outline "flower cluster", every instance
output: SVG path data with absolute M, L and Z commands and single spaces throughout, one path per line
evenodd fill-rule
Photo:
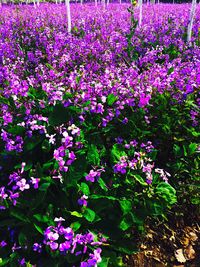
M 101 169 L 99 169 L 93 170 L 93 169 L 88 172 L 90 173 L 85 176 L 86 181 L 88 181 L 93 182 L 98 181 L 99 177 L 100 179 L 101 173 L 105 171 L 102 167 Z
M 6 258 L 1 257 L 4 265 L 16 266 L 34 264 L 38 266 L 55 265 L 71 262 L 75 267 L 78 263 L 83 267 L 97 266 L 104 254 L 102 240 L 97 239 L 94 233 L 111 236 L 112 245 L 107 247 L 110 266 L 115 266 L 118 253 L 136 246 L 131 243 L 129 228 L 143 227 L 145 216 L 158 215 L 177 201 L 175 189 L 170 185 L 172 180 L 174 185 L 179 186 L 179 179 L 182 183 L 195 184 L 198 180 L 198 159 L 194 159 L 199 150 L 199 138 L 200 74 L 200 42 L 199 38 L 200 16 L 198 5 L 193 31 L 191 46 L 187 44 L 185 36 L 188 20 L 189 5 L 143 5 L 143 27 L 130 28 L 130 15 L 127 11 L 128 4 L 110 4 L 104 11 L 100 6 L 74 4 L 70 7 L 73 20 L 72 32 L 68 35 L 66 21 L 66 8 L 59 4 L 42 3 L 39 8 L 34 8 L 30 5 L 8 5 L 4 4 L 0 6 L 0 169 L 0 210 L 1 214 L 0 237 L 0 248 Z M 67 220 L 67 227 L 61 218 L 55 218 L 59 212 Z M 134 15 L 136 20 L 140 12 L 136 9 Z M 44 241 L 40 236 L 44 231 Z M 42 249 L 46 244 L 46 251 Z
M 114 173 L 123 174 L 124 176 L 127 172 L 134 171 L 140 172 L 141 171 L 145 174 L 146 178 L 146 183 L 151 185 L 153 181 L 153 177 L 154 173 L 158 173 L 160 177 L 163 181 L 168 182 L 168 177 L 172 176 L 167 172 L 162 169 L 156 168 L 155 169 L 155 165 L 150 156 L 150 154 L 154 149 L 154 147 L 150 141 L 146 143 L 147 144 L 143 143 L 139 146 L 140 151 L 137 149 L 138 143 L 135 139 L 129 143 L 124 145 L 126 149 L 130 150 L 129 155 L 121 156 L 119 160 L 113 167 Z M 134 157 L 132 155 L 133 153 Z
M 62 222 L 65 220 L 62 218 L 55 218 L 56 223 L 57 221 L 57 226 L 50 226 L 45 230 L 44 235 L 44 244 L 48 246 L 53 250 L 58 250 L 62 254 L 71 253 L 77 255 L 77 256 L 82 255 L 87 255 L 88 251 L 90 251 L 89 247 L 94 247 L 99 246 L 103 243 L 95 240 L 96 239 L 94 235 L 90 232 L 89 232 L 85 234 L 75 234 L 71 227 L 63 227 Z M 93 253 L 89 253 L 89 259 L 80 263 L 81 265 L 80 266 L 86 267 L 90 266 L 93 267 L 97 266 L 97 263 L 101 262 L 101 248 L 97 248 L 95 249 L 94 249 Z M 39 244 L 35 243 L 34 246 L 34 250 L 36 251 L 40 251 L 41 247 Z
M 9 181 L 6 186 L 4 186 L 0 187 L 0 200 L 2 205 L 1 208 L 3 209 L 7 208 L 3 205 L 5 205 L 4 200 L 8 199 L 13 203 L 11 204 L 16 205 L 18 199 L 22 193 L 22 192 L 31 188 L 38 189 L 40 180 L 40 178 L 30 177 L 30 179 L 27 179 L 26 176 L 24 169 L 26 165 L 26 163 L 24 162 L 22 162 L 21 167 L 22 168 L 14 172 L 9 175 Z

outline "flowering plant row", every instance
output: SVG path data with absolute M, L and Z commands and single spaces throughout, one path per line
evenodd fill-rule
M 102 11 L 100 7 L 94 9 L 88 5 L 77 10 L 75 4 L 72 13 L 74 17 L 74 26 L 71 34 L 67 34 L 64 7 L 45 4 L 34 10 L 29 7 L 2 7 L 0 37 L 0 108 L 1 116 L 0 159 L 1 173 L 0 196 L 0 243 L 0 266 L 67 266 L 122 266 L 122 256 L 136 251 L 136 244 L 133 233 L 142 233 L 147 217 L 158 217 L 162 220 L 166 219 L 167 210 L 184 196 L 190 204 L 199 204 L 199 199 L 196 193 L 198 188 L 199 116 L 200 57 L 198 42 L 198 32 L 194 31 L 193 46 L 189 48 L 185 42 L 185 5 L 175 15 L 171 16 L 172 6 L 162 6 L 156 11 L 149 7 L 145 11 L 144 21 L 152 21 L 142 29 L 129 28 L 130 17 L 126 6 L 112 5 L 106 10 Z

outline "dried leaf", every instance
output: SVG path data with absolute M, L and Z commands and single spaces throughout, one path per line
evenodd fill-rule
M 186 259 L 183 253 L 183 249 L 177 249 L 175 252 L 175 256 L 178 262 L 183 263 L 187 262 L 186 261 Z
M 146 248 L 147 250 L 147 246 L 145 244 L 141 244 L 140 248 L 145 250 Z
M 184 238 L 180 240 L 181 244 L 185 247 L 187 247 L 188 246 L 190 242 L 189 238 L 185 237 Z
M 194 242 L 198 239 L 197 235 L 195 234 L 197 233 L 191 232 L 189 233 L 190 239 L 193 243 Z
M 195 251 L 192 246 L 193 245 L 189 245 L 184 251 L 184 253 L 187 259 L 190 260 L 194 259 L 196 255 Z
M 170 236 L 169 240 L 173 242 L 177 241 L 176 240 L 175 235 L 171 235 L 173 236 Z
M 153 259 L 161 263 L 163 263 L 160 261 L 162 260 L 157 257 L 153 256 Z

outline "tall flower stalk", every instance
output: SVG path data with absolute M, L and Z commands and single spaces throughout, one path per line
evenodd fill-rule
M 142 21 L 142 7 L 143 1 L 141 0 L 139 0 L 139 17 L 138 26 L 141 27 Z
M 187 41 L 189 45 L 191 45 L 191 41 L 192 31 L 193 23 L 195 15 L 196 9 L 196 0 L 192 0 L 192 5 L 190 13 L 189 21 L 187 31 Z
M 67 15 L 68 29 L 68 33 L 71 33 L 71 15 L 70 8 L 70 4 L 69 0 L 65 0 L 65 3 L 67 11 Z

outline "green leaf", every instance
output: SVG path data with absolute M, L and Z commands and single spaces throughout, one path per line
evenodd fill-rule
M 120 223 L 119 226 L 119 228 L 124 231 L 125 231 L 130 228 L 133 224 L 132 221 L 128 220 L 125 216 Z
M 117 253 L 112 250 L 109 249 L 109 247 L 107 251 L 105 247 L 104 249 L 102 257 L 102 259 L 104 258 L 108 258 L 109 260 L 109 266 L 119 267 L 123 267 L 127 266 L 123 263 L 122 257 L 117 257 Z
M 197 144 L 195 143 L 191 143 L 189 146 L 189 155 L 191 155 L 195 153 L 197 149 Z
M 163 182 L 161 182 L 156 188 L 156 193 L 168 203 L 172 205 L 173 204 L 177 202 L 176 191 L 170 184 Z
M 47 153 L 48 152 L 50 151 L 51 147 L 51 145 L 48 140 L 45 139 L 42 144 L 42 150 Z
M 8 99 L 6 98 L 1 95 L 0 96 L 0 103 L 3 103 L 9 105 L 10 104 Z M 1 88 L 0 88 L 1 91 L 3 89 Z
M 138 183 L 139 181 L 139 183 L 144 186 L 148 186 L 148 185 L 144 179 L 144 178 L 137 174 L 133 174 L 133 176 L 131 173 L 131 177 L 132 175 Z
M 99 153 L 97 147 L 93 144 L 91 144 L 88 149 L 87 158 L 89 164 L 94 165 L 100 165 L 100 158 Z
M 172 67 L 168 69 L 168 75 L 169 75 L 174 72 L 174 67 Z
M 70 98 L 74 98 L 73 97 L 72 93 L 66 92 L 63 97 L 64 100 L 66 100 Z
M 46 162 L 48 163 L 44 163 L 42 166 L 43 170 L 49 170 L 54 164 L 54 162 Z
M 118 162 L 122 156 L 126 156 L 126 153 L 122 150 L 121 150 L 119 145 L 118 144 L 114 144 L 111 151 L 111 158 L 114 163 Z
M 28 223 L 29 221 L 29 220 L 25 214 L 20 211 L 14 210 L 13 209 L 10 213 L 11 217 L 14 217 L 21 221 Z
M 102 178 L 99 178 L 98 181 L 99 184 L 102 189 L 107 192 L 108 190 L 108 189 L 105 183 Z
M 195 205 L 200 205 L 200 195 L 198 196 L 193 196 L 191 199 L 191 203 Z
M 15 125 L 16 126 L 11 126 L 13 127 L 9 128 L 8 132 L 15 135 L 21 135 L 25 132 L 25 128 L 21 126 Z
M 131 201 L 124 199 L 126 200 L 121 200 L 119 201 L 121 209 L 124 215 L 128 213 L 132 210 L 132 205 Z
M 91 195 L 90 198 L 93 199 L 99 199 L 103 198 L 115 201 L 119 201 L 117 200 L 119 199 L 112 196 L 100 195 Z
M 143 219 L 140 217 L 135 213 L 132 212 L 128 215 L 130 215 L 133 222 L 135 224 L 138 226 L 143 226 L 144 224 L 144 219 Z
M 80 213 L 76 211 L 70 212 L 70 214 L 72 214 L 70 215 L 81 218 L 82 217 L 84 216 Z
M 123 258 L 121 257 L 116 257 L 115 262 L 116 260 L 116 265 L 114 266 L 119 267 L 126 267 L 126 266 L 123 261 Z
M 194 129 L 192 132 L 191 130 L 191 134 L 195 137 L 199 137 L 200 136 L 200 132 L 196 132 Z
M 138 250 L 134 241 L 133 243 L 133 240 L 127 239 L 123 239 L 123 238 L 119 241 L 121 242 L 116 242 L 116 247 L 115 245 L 116 250 L 125 254 L 130 255 L 137 252 Z
M 40 222 L 47 223 L 49 220 L 50 219 L 46 216 L 41 214 L 34 214 L 33 216 L 36 220 Z
M 163 207 L 160 203 L 156 202 L 154 202 L 150 204 L 151 208 L 150 206 L 151 210 L 151 214 L 154 215 L 159 216 L 157 215 L 162 215 L 163 213 Z
M 39 191 L 46 191 L 50 185 L 52 183 L 47 182 L 49 183 L 43 183 L 43 184 L 39 186 Z
M 93 222 L 95 218 L 96 215 L 94 211 L 88 208 L 86 208 L 84 214 L 85 219 L 90 222 Z
M 173 150 L 175 154 L 175 156 L 180 157 L 181 157 L 182 154 L 181 149 L 178 145 L 174 144 Z
M 32 208 L 33 209 L 34 209 L 40 206 L 41 207 L 45 202 L 46 204 L 45 200 L 46 196 L 46 191 L 38 191 L 30 201 L 28 204 L 28 206 Z
M 88 196 L 90 194 L 90 190 L 88 185 L 87 184 L 82 182 L 79 189 L 81 190 L 83 194 Z
M 99 264 L 98 262 L 98 267 L 107 267 L 109 262 L 109 259 L 111 258 L 107 258 L 103 257 L 101 262 Z
M 54 106 L 52 112 L 50 113 L 49 120 L 49 124 L 53 126 L 57 126 L 61 124 L 66 123 L 70 118 L 70 113 L 68 108 L 66 108 L 61 104 L 56 104 L 58 105 Z
M 187 153 L 188 155 L 187 150 L 187 149 L 185 145 L 183 145 L 184 156 L 187 157 Z
M 48 63 L 45 63 L 46 67 L 52 70 L 54 70 L 53 66 Z
M 36 224 L 34 224 L 34 226 L 39 233 L 43 235 L 44 233 L 44 232 L 41 227 Z
M 10 259 L 4 259 L 0 258 L 0 266 L 10 266 L 8 264 L 10 261 Z
M 75 222 L 74 222 L 69 226 L 74 230 L 72 231 L 76 231 L 81 227 L 81 223 L 77 221 Z
M 107 97 L 107 103 L 110 107 L 111 106 L 117 101 L 118 97 L 113 94 L 109 94 Z
M 25 151 L 30 151 L 37 147 L 43 140 L 43 137 L 41 136 L 34 136 L 30 138 L 26 137 L 25 138 L 25 146 L 24 144 Z
M 27 238 L 25 234 L 22 232 L 21 231 L 18 237 L 18 239 L 20 246 L 24 247 L 25 246 L 27 242 Z

